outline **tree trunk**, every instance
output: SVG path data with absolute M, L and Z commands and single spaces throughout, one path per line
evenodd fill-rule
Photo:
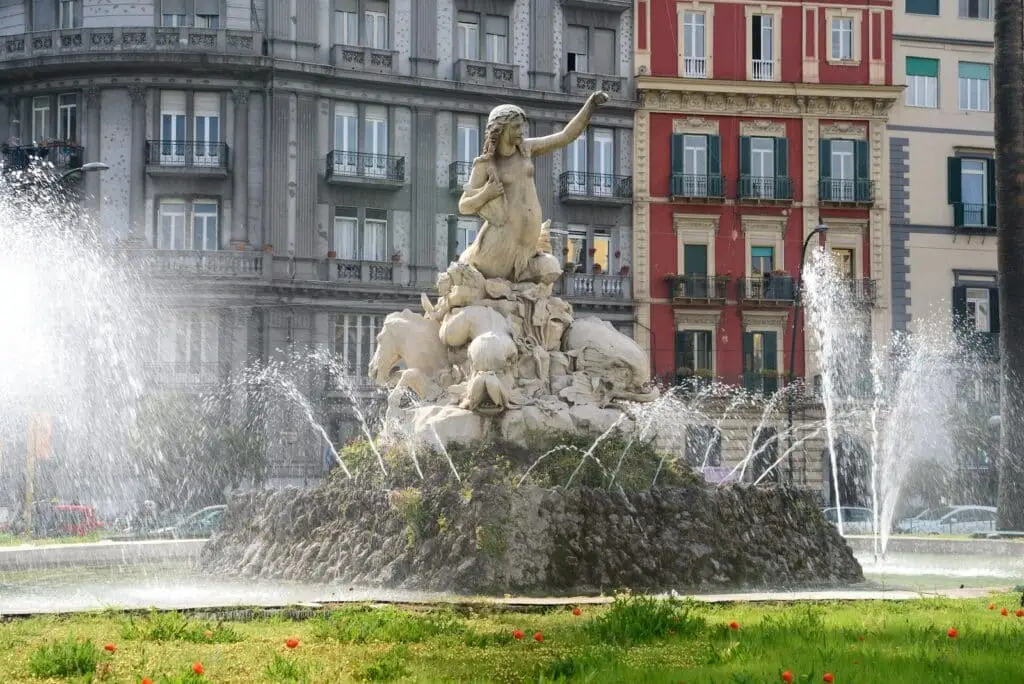
M 999 471 L 998 528 L 1002 530 L 1024 531 L 1024 208 L 1024 0 L 995 0 L 995 149 L 997 184 L 998 258 L 1002 381 L 1001 386 L 1001 442 L 998 463 Z

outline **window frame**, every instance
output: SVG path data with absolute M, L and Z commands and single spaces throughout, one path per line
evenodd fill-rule
M 975 333 L 990 333 L 992 326 L 991 291 L 987 288 L 967 286 L 965 290 L 965 316 L 970 326 L 969 331 Z
M 206 30 L 223 30 L 225 26 L 225 20 L 227 13 L 227 0 L 217 0 L 217 14 L 211 14 L 207 12 L 196 12 L 196 0 L 184 0 L 180 3 L 176 3 L 172 5 L 164 0 L 157 0 L 153 5 L 155 25 L 161 28 L 194 28 Z M 216 27 L 200 26 L 197 20 L 199 16 L 208 17 L 216 17 Z M 165 23 L 165 18 L 174 16 L 179 18 L 171 23 Z
M 512 16 L 507 12 L 482 11 L 484 9 L 473 7 L 467 8 L 461 3 L 456 3 L 452 32 L 455 61 L 464 60 L 507 65 L 513 63 L 514 45 Z M 496 62 L 489 59 L 488 35 L 500 35 L 487 33 L 487 18 L 495 18 L 505 20 L 505 60 Z M 477 38 L 475 57 L 463 56 L 458 48 L 462 44 L 470 45 L 459 39 L 458 31 L 462 24 L 469 25 L 473 23 L 462 20 L 471 16 L 475 19 Z
M 838 16 L 832 17 L 830 29 L 832 40 L 830 53 L 832 61 L 853 61 L 854 57 L 853 47 L 855 27 L 853 17 Z
M 44 96 L 35 96 L 31 98 L 29 103 L 31 115 L 31 137 L 33 143 L 42 144 L 52 139 L 51 128 L 52 128 L 53 108 L 52 98 L 49 94 Z M 37 131 L 37 124 L 41 124 L 42 131 Z
M 223 202 L 221 198 L 208 195 L 164 195 L 155 197 L 154 206 L 154 226 L 153 245 L 156 250 L 187 252 L 208 252 L 221 250 L 221 240 L 224 235 Z M 204 217 L 213 216 L 215 234 L 211 244 L 215 245 L 215 249 L 206 249 L 207 242 L 197 247 L 195 243 L 196 219 L 196 206 L 211 205 L 215 207 L 215 213 L 201 212 Z M 179 215 L 183 217 L 181 248 L 175 247 L 174 235 L 171 236 L 170 246 L 162 244 L 163 230 L 163 216 L 172 214 L 163 210 L 169 206 L 179 205 L 182 209 Z
M 71 143 L 76 143 L 80 139 L 79 126 L 79 93 L 75 92 L 68 93 L 66 92 L 57 94 L 57 139 Z M 65 104 L 65 98 L 73 98 L 71 104 Z
M 993 95 L 991 65 L 985 63 L 961 61 L 958 64 L 958 110 L 964 112 L 977 112 L 986 113 L 991 112 Z M 960 76 L 960 66 L 967 64 L 985 66 L 988 70 L 987 79 Z
M 973 16 L 970 13 L 970 9 L 971 0 L 958 0 L 958 18 L 963 19 L 969 19 L 987 21 L 992 21 L 994 12 L 994 2 L 991 0 L 973 0 L 977 4 L 977 14 Z M 987 3 L 987 13 L 981 12 L 983 3 Z
M 904 10 L 906 14 L 922 16 L 940 16 L 940 0 L 905 0 Z M 927 2 L 932 6 L 925 8 L 921 5 Z M 911 7 L 911 2 L 915 3 L 913 9 Z M 929 11 L 919 11 L 926 9 Z
M 391 215 L 389 210 L 337 204 L 334 208 L 330 239 L 331 249 L 336 252 L 338 260 L 381 263 L 390 262 L 389 250 L 392 242 L 391 225 Z M 354 255 L 347 254 L 350 250 L 341 242 L 338 230 L 339 222 L 349 222 L 355 229 L 353 236 Z M 382 233 L 378 243 L 368 250 L 370 237 L 369 228 L 382 228 Z M 380 258 L 368 258 L 371 256 L 379 256 Z
M 371 384 L 369 378 L 369 363 L 376 351 L 376 339 L 383 326 L 385 315 L 359 312 L 333 314 L 332 321 L 334 328 L 331 338 L 333 347 L 332 352 L 346 377 L 356 379 L 359 384 Z M 350 345 L 349 330 L 355 330 L 355 336 Z M 354 349 L 356 358 L 351 362 L 349 360 L 349 355 Z

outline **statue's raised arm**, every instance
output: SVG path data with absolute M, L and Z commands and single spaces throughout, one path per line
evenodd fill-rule
M 534 138 L 529 138 L 524 141 L 524 146 L 533 157 L 548 153 L 568 146 L 585 131 L 595 110 L 608 101 L 608 95 L 601 90 L 592 94 L 584 105 L 574 117 L 562 130 L 550 135 Z

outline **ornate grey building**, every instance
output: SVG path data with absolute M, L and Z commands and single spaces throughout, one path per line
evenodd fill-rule
M 536 171 L 545 215 L 552 219 L 557 252 L 575 265 L 558 286 L 578 311 L 593 310 L 630 333 L 633 319 L 630 280 L 633 97 L 632 0 L 0 0 L 0 126 L 9 154 L 32 142 L 47 148 L 57 166 L 102 160 L 111 168 L 83 180 L 102 229 L 132 240 L 152 276 L 195 285 L 179 298 L 154 362 L 169 384 L 191 386 L 213 383 L 252 358 L 267 358 L 288 345 L 321 345 L 339 357 L 357 386 L 363 384 L 376 333 L 386 313 L 419 304 L 419 295 L 475 233 L 474 222 L 457 216 L 457 200 L 472 159 L 478 154 L 487 113 L 497 103 L 512 101 L 528 111 L 531 135 L 546 134 L 563 125 L 591 91 L 601 87 L 613 97 L 581 140 L 560 157 L 539 161 Z

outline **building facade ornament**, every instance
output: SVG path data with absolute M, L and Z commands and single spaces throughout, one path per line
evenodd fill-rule
M 244 106 L 249 102 L 250 92 L 248 88 L 234 88 L 231 92 L 231 96 L 235 105 L 240 106 Z
M 676 309 L 673 313 L 675 326 L 677 330 L 696 329 L 716 329 L 720 326 L 721 310 L 708 310 Z
M 147 88 L 143 85 L 132 85 L 128 87 L 128 94 L 133 104 L 140 104 L 144 102 Z
M 673 134 L 704 134 L 719 135 L 719 122 L 715 120 L 698 117 L 685 117 L 687 118 L 676 119 L 672 121 L 673 129 Z
M 784 122 L 764 119 L 758 119 L 756 120 L 740 122 L 740 135 L 747 137 L 774 137 L 783 138 L 787 137 L 786 132 L 786 126 Z
M 704 116 L 751 116 L 774 117 L 819 116 L 856 116 L 866 118 L 886 118 L 898 97 L 894 91 L 892 98 L 866 98 L 852 94 L 847 96 L 821 96 L 801 94 L 784 94 L 754 93 L 743 94 L 708 91 L 675 91 L 659 89 L 641 91 L 641 108 L 659 112 L 684 112 L 692 118 Z
M 866 140 L 868 136 L 867 127 L 862 125 L 844 121 L 839 121 L 821 125 L 820 137 L 824 139 L 845 139 Z

